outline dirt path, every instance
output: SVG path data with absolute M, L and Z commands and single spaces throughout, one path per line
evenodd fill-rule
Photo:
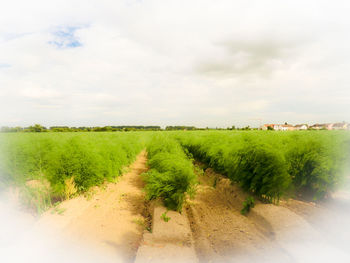
M 320 240 L 318 233 L 311 227 L 309 223 L 300 216 L 291 210 L 283 206 L 278 206 L 270 204 L 266 204 L 256 201 L 256 207 L 246 216 L 241 215 L 242 204 L 247 195 L 238 187 L 231 184 L 229 180 L 214 172 L 209 167 L 203 175 L 199 175 L 200 182 L 195 199 L 189 202 L 186 208 L 194 238 L 196 251 L 200 262 L 257 262 L 275 262 L 269 257 L 272 253 L 277 262 L 296 262 L 294 255 L 299 241 Z M 289 233 L 295 233 L 292 237 Z M 299 232 L 294 232 L 297 228 Z
M 110 183 L 103 187 L 95 188 L 96 193 L 89 198 L 81 196 L 64 202 L 57 209 L 52 209 L 43 215 L 37 224 L 40 227 L 46 226 L 53 231 L 58 231 L 63 233 L 67 238 L 93 245 L 93 247 L 115 255 L 122 256 L 123 261 L 128 262 L 132 262 L 134 258 L 148 220 L 147 207 L 145 203 L 143 188 L 143 183 L 140 174 L 147 170 L 146 161 L 146 153 L 144 150 L 137 158 L 137 159 L 130 167 L 130 171 L 122 176 L 117 183 Z
M 250 253 L 261 248 L 262 244 L 269 242 L 269 238 L 268 231 L 260 227 L 252 220 L 240 214 L 241 205 L 245 195 L 240 189 L 230 185 L 228 179 L 216 174 L 209 168 L 204 175 L 199 175 L 200 184 L 197 189 L 197 193 L 195 199 L 189 203 L 186 209 L 189 218 L 195 241 L 196 251 L 200 262 L 223 262 L 228 260 L 233 254 L 237 255 L 241 254 Z

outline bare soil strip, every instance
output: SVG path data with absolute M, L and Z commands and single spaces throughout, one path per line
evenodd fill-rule
M 294 258 L 291 257 L 288 246 L 291 239 L 285 239 L 286 235 L 296 229 L 301 229 L 308 232 L 311 239 L 319 236 L 306 221 L 301 217 L 285 207 L 267 204 L 256 201 L 256 207 L 246 216 L 241 215 L 242 204 L 247 194 L 243 192 L 240 188 L 234 185 L 226 178 L 214 172 L 210 168 L 205 171 L 204 175 L 199 175 L 200 184 L 198 187 L 196 196 L 194 200 L 188 202 L 186 208 L 194 238 L 196 251 L 200 262 L 253 262 L 258 259 L 261 262 L 269 261 L 269 251 L 282 262 L 294 262 Z
M 231 186 L 229 180 L 215 173 L 209 168 L 204 175 L 199 175 L 200 184 L 197 189 L 197 193 L 195 199 L 189 202 L 186 208 L 195 241 L 196 249 L 200 262 L 220 261 L 224 261 L 235 254 L 245 253 L 249 253 L 260 248 L 262 244 L 271 241 L 267 231 L 258 225 L 254 221 L 240 214 L 240 211 L 245 194 L 237 188 Z
M 93 245 L 94 248 L 101 249 L 105 252 L 120 256 L 122 256 L 124 262 L 133 262 L 137 250 L 142 239 L 143 231 L 148 225 L 148 212 L 144 194 L 142 190 L 144 185 L 140 174 L 147 170 L 146 159 L 146 153 L 144 150 L 137 158 L 137 159 L 130 167 L 130 171 L 122 176 L 117 183 L 110 183 L 103 187 L 95 188 L 96 193 L 89 198 L 81 196 L 70 200 L 65 201 L 56 208 L 52 209 L 43 215 L 39 221 L 39 226 L 48 226 L 60 231 L 68 238 Z
M 187 216 L 185 210 L 181 213 L 174 211 L 169 211 L 159 202 L 152 202 L 151 208 L 153 221 L 152 222 L 152 233 L 144 233 L 143 241 L 138 251 L 135 263 L 171 263 L 186 262 L 196 263 L 198 261 L 194 247 L 192 235 Z

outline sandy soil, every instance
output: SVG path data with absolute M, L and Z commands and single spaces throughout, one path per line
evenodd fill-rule
M 292 233 L 296 229 L 302 229 L 308 233 L 310 238 L 318 238 L 318 234 L 314 231 L 307 221 L 286 206 L 279 206 L 262 203 L 256 200 L 256 207 L 246 216 L 241 215 L 242 204 L 247 194 L 236 186 L 231 184 L 229 180 L 214 172 L 210 168 L 205 170 L 204 175 L 199 175 L 200 182 L 195 199 L 187 203 L 186 210 L 189 217 L 195 243 L 196 252 L 200 262 L 253 262 L 258 258 L 260 262 L 265 260 L 268 261 L 268 255 L 267 251 L 271 251 L 277 259 L 286 262 L 294 262 L 289 253 L 290 234 L 286 240 L 287 233 Z
M 142 152 L 134 163 L 130 167 L 129 172 L 123 175 L 117 183 L 109 183 L 103 187 L 95 188 L 96 193 L 87 198 L 82 196 L 62 202 L 58 208 L 54 208 L 45 213 L 40 219 L 38 223 L 39 228 L 46 227 L 53 230 L 53 234 L 58 231 L 62 233 L 67 238 L 92 245 L 96 249 L 100 249 L 104 252 L 122 256 L 124 262 L 132 262 L 142 239 L 143 232 L 148 224 L 147 204 L 145 203 L 144 192 L 142 191 L 143 183 L 140 174 L 147 170 L 146 161 L 146 153 Z
M 145 233 L 143 237 L 143 241 L 137 253 L 135 263 L 171 263 L 186 262 L 197 263 L 198 261 L 194 247 L 192 233 L 187 215 L 185 209 L 180 213 L 176 211 L 168 211 L 161 202 L 153 201 L 150 206 L 150 210 L 152 213 L 152 233 Z M 165 221 L 162 217 L 165 213 L 169 220 Z
M 301 200 L 290 199 L 282 202 L 280 205 L 289 209 L 307 221 L 316 230 L 323 235 L 326 240 L 337 248 L 342 249 L 345 253 L 349 253 L 350 233 L 350 228 L 347 227 L 350 217 L 350 191 L 345 191 L 341 190 L 332 194 L 332 197 L 328 199 L 318 203 L 301 201 Z
M 167 210 L 161 205 L 155 206 L 156 202 L 149 203 L 145 201 L 141 173 L 147 170 L 146 153 L 142 152 L 129 168 L 129 172 L 123 175 L 118 182 L 96 187 L 93 195 L 87 197 L 81 196 L 64 202 L 42 215 L 37 224 L 38 229 L 43 229 L 55 239 L 58 232 L 70 240 L 91 245 L 105 255 L 111 255 L 118 259 L 122 256 L 122 262 L 133 262 L 137 253 L 137 262 L 166 262 L 179 260 L 181 255 L 192 259 L 187 262 L 221 262 L 312 262 L 316 254 L 321 259 L 328 260 L 327 255 L 334 255 L 334 252 L 328 253 L 329 246 L 326 242 L 334 244 L 347 253 L 350 240 L 350 233 L 340 226 L 348 225 L 350 196 L 341 196 L 343 201 L 336 204 L 318 204 L 292 199 L 281 201 L 279 206 L 263 203 L 256 200 L 256 205 L 247 216 L 241 215 L 242 203 L 248 195 L 227 179 L 209 168 L 202 174 L 198 175 L 200 183 L 197 187 L 197 194 L 193 200 L 187 200 L 182 215 L 170 210 L 168 214 L 172 219 L 166 223 L 161 220 L 161 214 Z M 152 234 L 147 231 L 151 225 L 151 212 L 153 213 Z M 336 223 L 329 226 L 329 218 Z M 311 256 L 311 261 L 305 260 L 307 256 Z M 338 219 L 334 214 L 340 215 Z

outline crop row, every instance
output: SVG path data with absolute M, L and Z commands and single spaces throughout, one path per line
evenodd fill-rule
M 29 181 L 36 181 L 35 186 L 40 186 L 51 185 L 42 194 L 40 198 L 44 200 L 59 200 L 70 197 L 69 195 L 86 191 L 91 187 L 103 183 L 105 180 L 110 181 L 122 174 L 122 169 L 135 159 L 136 156 L 144 146 L 143 138 L 140 133 L 120 134 L 100 133 L 102 134 L 79 134 L 75 133 L 55 134 L 4 134 L 0 139 L 0 187 L 6 185 L 12 184 L 19 185 L 32 192 L 32 189 L 27 187 Z M 32 194 L 38 194 L 38 190 Z M 35 204 L 40 206 L 45 204 Z
M 278 202 L 282 195 L 301 195 L 305 197 L 316 199 L 324 198 L 331 191 L 341 184 L 346 166 L 349 162 L 350 139 L 347 133 L 327 132 L 298 132 L 292 133 L 260 132 L 190 132 L 173 134 L 190 153 L 197 159 L 205 163 L 219 172 L 227 176 L 231 181 L 239 183 L 244 190 L 249 191 L 272 202 Z
M 194 186 L 197 180 L 193 170 L 193 165 L 191 160 L 187 157 L 180 144 L 175 139 L 170 137 L 165 134 L 155 134 L 148 144 L 147 147 L 150 170 L 143 175 L 146 185 L 145 187 L 148 199 L 154 199 L 159 198 L 163 199 L 165 205 L 170 209 L 176 210 L 180 211 L 186 194 L 191 194 L 194 190 Z

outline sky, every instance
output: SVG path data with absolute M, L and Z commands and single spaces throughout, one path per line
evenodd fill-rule
M 37 123 L 47 126 L 61 125 L 76 126 L 133 125 L 194 125 L 199 127 L 258 126 L 264 123 L 308 123 L 349 121 L 350 89 L 350 33 L 349 1 L 338 1 L 310 0 L 306 1 L 246 0 L 180 0 L 174 1 L 162 0 L 12 0 L 2 2 L 0 9 L 0 126 L 26 126 Z

